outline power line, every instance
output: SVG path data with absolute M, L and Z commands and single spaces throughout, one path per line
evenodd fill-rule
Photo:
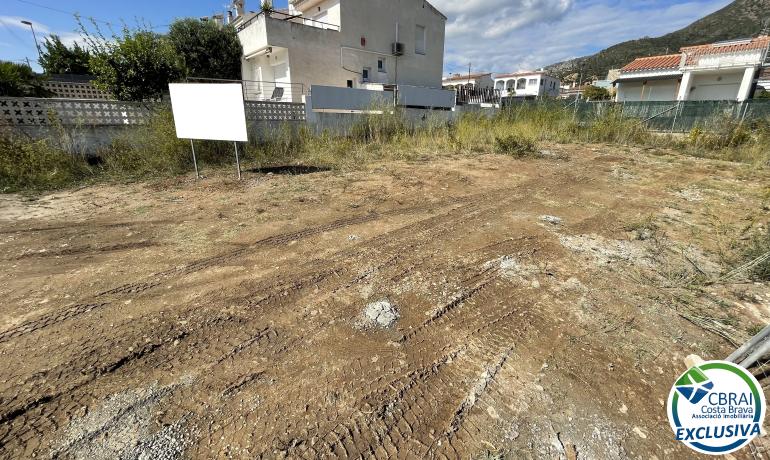
M 25 46 L 29 45 L 26 41 L 22 40 L 8 24 L 4 22 L 0 21 L 5 28 L 7 29 L 11 36 L 13 36 L 17 41 Z
M 76 16 L 80 16 L 79 13 L 63 10 L 45 5 L 40 4 L 26 0 L 16 0 L 17 2 L 41 8 L 60 13 L 75 17 Z M 102 23 L 109 26 L 114 25 L 109 21 L 99 19 L 92 16 L 83 16 L 96 22 Z M 171 24 L 163 24 L 158 26 L 152 27 L 152 29 L 156 29 L 166 27 L 167 27 Z

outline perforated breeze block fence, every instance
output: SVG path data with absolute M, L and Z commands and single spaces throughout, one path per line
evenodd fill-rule
M 93 154 L 101 147 L 109 144 L 118 134 L 134 126 L 148 123 L 156 111 L 171 108 L 167 102 L 121 102 L 117 101 L 27 98 L 0 98 L 0 127 L 6 130 L 10 129 L 22 132 L 36 139 L 47 138 L 58 135 L 57 129 L 63 129 L 72 139 L 73 153 L 84 153 Z M 259 102 L 247 101 L 245 104 L 247 121 L 255 139 L 269 134 L 270 131 L 286 124 L 294 126 L 305 122 L 305 106 L 301 103 L 271 102 Z

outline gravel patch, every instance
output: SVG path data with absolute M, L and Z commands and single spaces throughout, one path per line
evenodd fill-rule
M 400 317 L 399 313 L 395 306 L 386 300 L 381 300 L 367 305 L 362 312 L 363 326 L 372 326 L 382 328 L 391 328 Z

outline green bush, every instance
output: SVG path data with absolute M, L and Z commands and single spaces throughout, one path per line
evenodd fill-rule
M 536 143 L 532 140 L 516 134 L 512 134 L 504 137 L 495 137 L 496 152 L 516 157 L 523 157 L 528 156 L 534 153 L 536 149 Z
M 0 136 L 0 192 L 11 192 L 23 190 L 36 190 L 55 189 L 74 184 L 91 176 L 92 171 L 87 162 L 82 156 L 71 154 L 52 144 L 47 140 L 41 140 L 35 141 L 18 134 L 4 131 Z

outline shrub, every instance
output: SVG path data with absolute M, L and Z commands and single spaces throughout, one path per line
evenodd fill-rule
M 496 152 L 517 157 L 524 157 L 533 154 L 536 149 L 536 143 L 532 140 L 516 134 L 512 134 L 504 137 L 495 137 Z
M 183 60 L 168 37 L 160 35 L 149 30 L 140 29 L 135 31 L 124 28 L 122 35 L 116 35 L 109 39 L 88 37 L 94 54 L 89 63 L 89 67 L 95 78 L 94 83 L 98 88 L 115 96 L 118 100 L 129 101 L 139 101 L 157 99 L 168 90 L 168 84 L 177 80 L 183 76 L 184 70 Z
M 46 140 L 39 140 L 35 141 L 18 134 L 4 131 L 0 136 L 0 192 L 10 192 L 24 190 L 42 190 L 59 188 L 73 184 L 90 176 L 92 172 L 86 161 L 82 156 L 74 155 L 63 150 Z
M 21 97 L 29 96 L 34 97 L 44 97 L 50 94 L 42 85 L 43 78 L 35 74 L 30 67 L 21 64 L 0 60 L 0 96 Z
M 184 71 L 187 76 L 224 79 L 241 79 L 241 64 L 242 48 L 234 27 L 229 25 L 222 27 L 211 21 L 201 21 L 197 19 L 188 18 L 175 21 L 171 24 L 168 36 L 173 45 L 184 61 Z

